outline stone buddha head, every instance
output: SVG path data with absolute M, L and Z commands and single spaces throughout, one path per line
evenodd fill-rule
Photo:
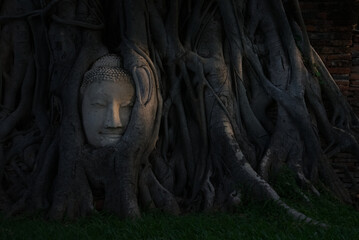
M 131 77 L 121 66 L 122 65 L 120 57 L 110 54 L 102 57 L 95 62 L 90 70 L 85 73 L 83 82 L 80 90 L 82 99 L 81 105 L 82 113 L 82 121 L 84 130 L 88 143 L 95 147 L 113 146 L 118 142 L 124 133 L 129 122 L 135 99 L 135 90 L 133 81 Z

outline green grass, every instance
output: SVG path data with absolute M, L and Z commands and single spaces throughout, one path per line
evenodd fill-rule
M 359 239 L 359 213 L 351 207 L 341 204 L 328 194 L 324 192 L 320 198 L 311 196 L 311 203 L 306 203 L 298 193 L 298 189 L 293 187 L 292 179 L 283 174 L 280 180 L 275 186 L 278 192 L 286 195 L 285 202 L 313 218 L 329 225 L 326 229 L 294 220 L 272 202 L 259 203 L 246 200 L 233 214 L 213 213 L 190 214 L 181 216 L 172 216 L 161 213 L 145 213 L 141 219 L 135 220 L 120 220 L 114 216 L 102 213 L 96 214 L 91 217 L 73 222 L 48 222 L 39 217 L 16 217 L 7 219 L 0 215 L 0 240 L 15 239 L 59 239 L 63 240 L 78 239 L 197 239 L 307 239 Z

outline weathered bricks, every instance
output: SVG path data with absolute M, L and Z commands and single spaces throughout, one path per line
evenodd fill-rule
M 354 0 L 300 0 L 304 21 L 305 21 L 309 37 L 312 45 L 319 54 L 342 92 L 347 98 L 354 111 L 359 117 L 359 30 L 353 30 L 353 26 L 356 22 L 354 16 L 355 7 Z M 348 188 L 352 195 L 357 197 L 356 201 L 359 201 L 359 192 L 355 192 L 352 188 L 356 183 L 359 187 L 359 161 L 352 154 L 346 153 L 340 153 L 335 156 L 332 162 L 336 172 L 346 188 Z

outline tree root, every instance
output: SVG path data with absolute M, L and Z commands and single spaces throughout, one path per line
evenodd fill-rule
M 359 157 L 358 135 L 354 129 L 359 126 L 359 121 L 339 91 L 320 58 L 310 46 L 297 0 L 289 2 L 269 0 L 234 1 L 230 0 L 162 1 L 125 0 L 117 1 L 55 1 L 40 3 L 44 8 L 35 10 L 32 2 L 22 6 L 18 2 L 5 1 L 14 16 L 0 17 L 1 33 L 11 32 L 10 37 L 1 35 L 0 46 L 7 43 L 11 48 L 0 52 L 1 79 L 0 107 L 0 210 L 11 205 L 9 213 L 14 214 L 29 210 L 46 210 L 50 219 L 75 218 L 93 213 L 96 199 L 104 200 L 103 209 L 127 218 L 138 218 L 143 209 L 158 209 L 173 214 L 189 211 L 226 210 L 241 202 L 241 194 L 245 193 L 261 201 L 273 201 L 295 219 L 320 226 L 325 225 L 308 217 L 287 205 L 268 182 L 284 164 L 294 172 L 297 183 L 300 187 L 319 195 L 315 185 L 321 181 L 339 198 L 350 203 L 350 197 L 326 159 L 341 151 L 349 151 Z M 126 131 L 115 146 L 95 148 L 87 144 L 79 109 L 79 90 L 84 74 L 94 61 L 109 52 L 121 55 L 124 67 L 132 76 L 135 87 L 136 99 Z M 321 95 L 326 95 L 334 110 L 327 113 Z M 269 117 L 268 108 L 275 105 L 275 115 Z M 21 168 L 30 161 L 28 170 Z M 303 199 L 308 200 L 304 193 L 300 192 Z M 28 153 L 37 155 L 32 160 Z M 15 184 L 8 183 L 15 177 Z M 249 191 L 238 191 L 241 187 Z M 20 101 L 15 100 L 21 94 Z
M 28 65 L 27 68 L 26 75 L 23 86 L 22 87 L 22 96 L 21 101 L 18 106 L 17 109 L 6 118 L 2 120 L 0 128 L 0 142 L 2 142 L 7 139 L 6 138 L 11 132 L 22 118 L 26 116 L 31 108 L 31 104 L 33 95 L 33 91 L 35 76 L 35 71 L 34 62 L 35 61 L 31 60 Z
M 254 171 L 251 167 L 246 161 L 237 144 L 233 138 L 233 134 L 229 126 L 225 124 L 221 128 L 223 132 L 222 133 L 221 139 L 227 139 L 224 144 L 224 150 L 223 160 L 225 161 L 226 165 L 231 171 L 234 181 L 238 183 L 248 189 L 250 194 L 254 196 L 260 200 L 272 200 L 276 202 L 280 207 L 285 209 L 289 215 L 299 220 L 316 225 L 322 226 L 326 226 L 326 225 L 310 218 L 294 209 L 290 207 L 281 200 L 279 196 L 271 186 Z

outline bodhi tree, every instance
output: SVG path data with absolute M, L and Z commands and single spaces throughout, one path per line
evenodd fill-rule
M 157 208 L 174 214 L 215 209 L 226 210 L 240 203 L 243 193 L 257 200 L 273 200 L 290 214 L 299 219 L 311 220 L 283 202 L 270 183 L 283 167 L 290 169 L 302 189 L 319 195 L 317 184 L 325 185 L 341 201 L 351 203 L 351 197 L 338 178 L 330 164 L 330 158 L 338 152 L 349 152 L 359 158 L 358 134 L 357 129 L 359 122 L 318 55 L 310 45 L 297 0 L 168 0 L 1 0 L 0 71 L 0 209 L 10 214 L 43 210 L 53 219 L 72 218 L 89 214 L 96 208 L 102 208 L 123 217 L 137 217 L 143 209 Z

